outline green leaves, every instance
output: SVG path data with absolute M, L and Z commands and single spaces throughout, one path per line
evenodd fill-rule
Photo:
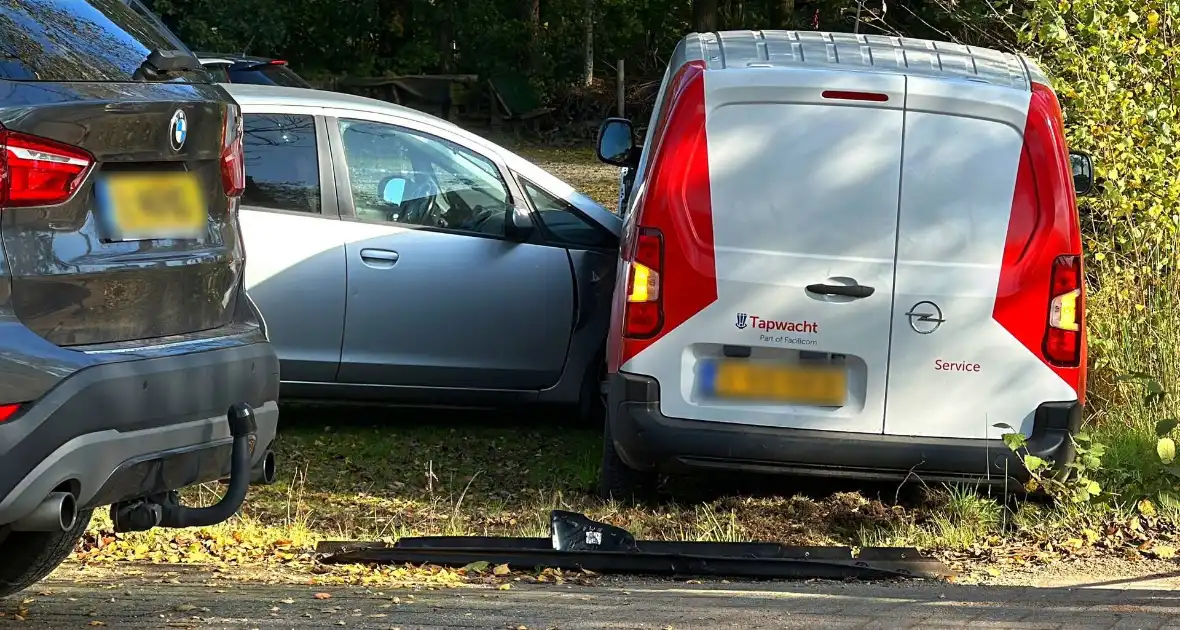
M 1166 465 L 1174 462 L 1176 458 L 1176 443 L 1170 438 L 1165 437 L 1159 439 L 1157 443 L 1156 450 L 1158 456 L 1161 462 Z
M 1048 463 L 1047 461 L 1039 457 L 1027 453 L 1023 458 L 1024 464 L 1030 472 L 1038 472 L 1047 467 Z

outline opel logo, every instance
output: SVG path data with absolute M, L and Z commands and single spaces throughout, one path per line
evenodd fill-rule
M 940 308 L 932 302 L 928 301 L 923 301 L 916 304 L 906 313 L 911 327 L 914 331 L 920 334 L 929 334 L 937 330 L 944 321 Z
M 178 109 L 172 116 L 169 128 L 169 137 L 172 150 L 179 152 L 184 146 L 187 136 L 188 127 L 187 118 L 184 112 Z

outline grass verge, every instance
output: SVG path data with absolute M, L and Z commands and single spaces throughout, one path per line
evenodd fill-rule
M 398 410 L 335 410 L 336 422 L 323 411 L 291 413 L 276 445 L 282 473 L 276 485 L 252 488 L 240 517 L 213 528 L 113 535 L 105 515 L 97 516 L 75 559 L 87 564 L 128 561 L 276 567 L 319 581 L 446 584 L 466 578 L 457 572 L 428 568 L 317 567 L 310 553 L 320 540 L 359 539 L 392 541 L 402 536 L 441 534 L 547 536 L 550 509 L 573 510 L 627 528 L 641 538 L 719 541 L 766 540 L 808 545 L 910 545 L 932 550 L 961 568 L 971 563 L 1031 565 L 1062 558 L 1111 554 L 1171 558 L 1179 539 L 1171 521 L 1158 515 L 1101 510 L 1095 507 L 1055 509 L 1027 503 L 1014 512 L 971 488 L 927 488 L 903 493 L 893 486 L 842 487 L 808 481 L 806 495 L 791 487 L 795 480 L 780 478 L 683 479 L 668 488 L 667 500 L 655 507 L 643 508 L 601 501 L 592 494 L 601 446 L 599 432 L 550 418 L 508 418 L 489 412 L 466 413 Z M 219 487 L 190 488 L 187 501 L 212 502 Z

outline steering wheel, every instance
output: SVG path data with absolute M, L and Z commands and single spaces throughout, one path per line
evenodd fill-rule
M 419 225 L 428 225 L 435 226 L 436 222 L 434 216 L 438 209 L 437 199 L 441 192 L 436 182 L 430 178 L 425 178 L 415 182 L 406 190 L 403 196 L 404 201 L 400 206 L 402 213 L 401 222 Z
M 470 229 L 474 231 L 484 233 L 484 228 L 487 223 L 499 215 L 494 208 L 487 208 L 477 205 L 475 209 L 475 215 L 472 221 Z

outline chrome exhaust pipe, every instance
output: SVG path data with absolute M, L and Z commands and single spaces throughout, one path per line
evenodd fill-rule
M 272 449 L 267 449 L 259 463 L 252 468 L 251 473 L 251 485 L 270 485 L 276 482 L 277 476 L 277 458 Z
M 14 531 L 31 532 L 67 531 L 73 528 L 77 520 L 77 508 L 76 501 L 72 493 L 66 492 L 54 492 L 49 495 L 34 511 L 22 519 L 11 524 L 10 528 Z

